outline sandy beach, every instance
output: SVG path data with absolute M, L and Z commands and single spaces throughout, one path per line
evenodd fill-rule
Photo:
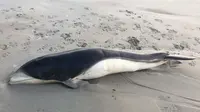
M 183 61 L 180 66 L 173 68 L 164 68 L 158 67 L 151 70 L 140 71 L 132 73 L 124 73 L 112 75 L 101 78 L 99 84 L 86 85 L 78 89 L 72 90 L 58 84 L 30 85 L 20 85 L 10 86 L 6 84 L 6 79 L 11 72 L 17 69 L 20 65 L 33 58 L 47 54 L 59 52 L 77 48 L 85 48 L 100 47 L 105 48 L 129 50 L 133 52 L 151 52 L 166 51 L 175 54 L 200 57 L 200 1 L 196 0 L 126 0 L 122 1 L 118 0 L 38 0 L 31 1 L 21 0 L 1 0 L 0 7 L 0 112 L 93 112 L 200 112 L 200 60 L 188 61 Z

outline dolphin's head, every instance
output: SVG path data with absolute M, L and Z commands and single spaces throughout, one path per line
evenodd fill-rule
M 55 66 L 53 62 L 53 65 L 51 60 L 41 59 L 35 59 L 28 62 L 18 69 L 16 72 L 12 73 L 8 80 L 9 80 L 8 83 L 11 84 L 33 84 L 44 83 L 55 82 L 57 81 L 53 80 L 55 75 L 53 73 L 55 72 L 53 68 Z
M 32 77 L 28 75 L 21 71 L 19 71 L 15 73 L 10 76 L 8 80 L 8 84 L 12 84 L 10 85 L 17 84 L 39 84 L 50 83 L 59 82 L 55 80 L 43 80 Z
M 8 83 L 11 84 L 24 84 L 37 83 L 41 83 L 42 81 L 42 80 L 34 78 L 30 76 L 29 76 L 23 72 L 22 71 L 18 71 L 14 73 L 9 77 L 9 79 Z

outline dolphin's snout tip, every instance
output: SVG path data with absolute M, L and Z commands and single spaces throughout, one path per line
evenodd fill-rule
M 12 85 L 12 81 L 10 77 L 7 82 L 8 85 Z
M 14 84 L 18 81 L 16 81 L 14 76 L 12 76 L 8 79 L 7 84 L 10 85 Z
M 8 79 L 7 83 L 10 85 L 14 84 L 18 84 L 23 83 L 33 78 L 20 71 L 19 72 L 13 73 Z

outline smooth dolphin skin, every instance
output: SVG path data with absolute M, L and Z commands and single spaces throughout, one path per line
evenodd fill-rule
M 165 53 L 139 54 L 123 51 L 112 50 L 99 48 L 91 48 L 89 49 L 79 49 L 48 55 L 42 56 L 32 60 L 26 63 L 19 68 L 9 79 L 9 84 L 33 84 L 44 83 L 59 82 L 64 84 L 71 88 L 78 88 L 81 81 L 91 80 L 115 73 L 126 72 L 132 72 L 145 69 L 153 68 L 168 62 L 170 60 L 192 60 L 196 58 L 177 56 L 173 56 Z

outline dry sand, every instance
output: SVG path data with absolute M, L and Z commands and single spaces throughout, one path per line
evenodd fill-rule
M 200 77 L 199 73 L 200 64 L 199 60 L 183 62 L 181 66 L 174 68 L 160 68 L 152 70 L 130 73 L 118 74 L 102 78 L 98 84 L 94 85 L 87 85 L 76 90 L 72 90 L 57 84 L 33 85 L 23 85 L 7 86 L 5 80 L 9 73 L 13 71 L 19 66 L 31 58 L 50 53 L 58 52 L 81 47 L 97 47 L 121 49 L 125 49 L 139 52 L 147 50 L 158 51 L 162 50 L 180 54 L 198 56 L 200 55 L 200 2 L 197 0 L 142 0 L 138 1 L 134 0 L 117 1 L 111 0 L 83 0 L 85 1 L 77 0 L 70 1 L 64 0 L 34 0 L 30 1 L 24 0 L 1 0 L 0 7 L 0 112 L 94 112 L 200 112 Z

